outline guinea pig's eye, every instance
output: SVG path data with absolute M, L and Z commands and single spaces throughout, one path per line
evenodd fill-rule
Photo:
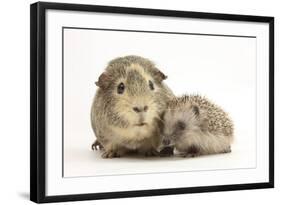
M 149 86 L 151 90 L 154 90 L 154 83 L 153 85 L 152 81 L 149 80 Z
M 179 130 L 184 130 L 186 128 L 186 124 L 184 122 L 180 121 L 178 121 L 176 125 L 178 131 Z
M 118 85 L 117 89 L 117 93 L 120 94 L 124 93 L 125 87 L 124 83 L 122 82 Z

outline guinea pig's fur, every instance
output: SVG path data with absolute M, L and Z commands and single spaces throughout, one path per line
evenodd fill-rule
M 203 97 L 195 95 L 196 96 L 185 96 L 173 99 L 168 104 L 167 109 L 164 115 L 164 125 L 162 142 L 160 146 L 160 150 L 167 146 L 176 148 L 177 151 L 183 156 L 187 156 L 192 157 L 200 155 L 231 152 L 230 148 L 233 138 L 233 126 L 232 122 L 226 113 L 222 109 Z
M 148 156 L 156 154 L 156 150 L 160 142 L 161 116 L 166 107 L 167 102 L 173 95 L 170 89 L 161 82 L 167 78 L 150 60 L 137 56 L 125 56 L 110 61 L 104 72 L 101 75 L 96 83 L 98 87 L 91 110 L 91 120 L 93 129 L 97 139 L 104 149 L 103 158 L 119 157 L 130 151 L 136 151 Z

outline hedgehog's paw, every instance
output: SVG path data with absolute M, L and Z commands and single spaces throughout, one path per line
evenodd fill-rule
M 191 158 L 200 156 L 201 155 L 200 152 L 199 147 L 195 146 L 196 145 L 193 145 L 189 146 L 186 152 L 182 153 L 181 154 L 182 157 L 187 157 Z
M 185 158 L 193 158 L 197 157 L 201 155 L 200 153 L 193 153 L 183 152 L 178 154 L 180 155 L 178 156 Z
M 182 154 L 182 157 L 189 158 L 194 158 L 200 156 L 200 154 L 198 153 L 186 153 Z

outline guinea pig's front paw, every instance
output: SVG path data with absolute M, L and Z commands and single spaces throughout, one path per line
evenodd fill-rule
M 148 149 L 150 150 L 146 150 L 144 153 L 144 156 L 147 157 L 155 156 L 159 156 L 159 152 L 157 150 L 153 149 Z
M 120 156 L 121 155 L 116 152 L 111 150 L 107 151 L 104 151 L 102 155 L 102 158 L 119 158 Z
M 92 145 L 92 150 L 100 150 L 104 149 L 104 148 L 101 143 L 97 140 L 95 140 L 95 141 Z

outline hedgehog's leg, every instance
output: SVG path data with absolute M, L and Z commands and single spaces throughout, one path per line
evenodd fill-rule
M 100 150 L 104 149 L 103 145 L 97 140 L 95 140 L 95 141 L 92 145 L 92 150 Z
M 194 145 L 190 145 L 186 151 L 187 152 L 182 153 L 182 156 L 185 157 L 196 157 L 201 155 L 200 152 L 200 150 L 198 146 Z

